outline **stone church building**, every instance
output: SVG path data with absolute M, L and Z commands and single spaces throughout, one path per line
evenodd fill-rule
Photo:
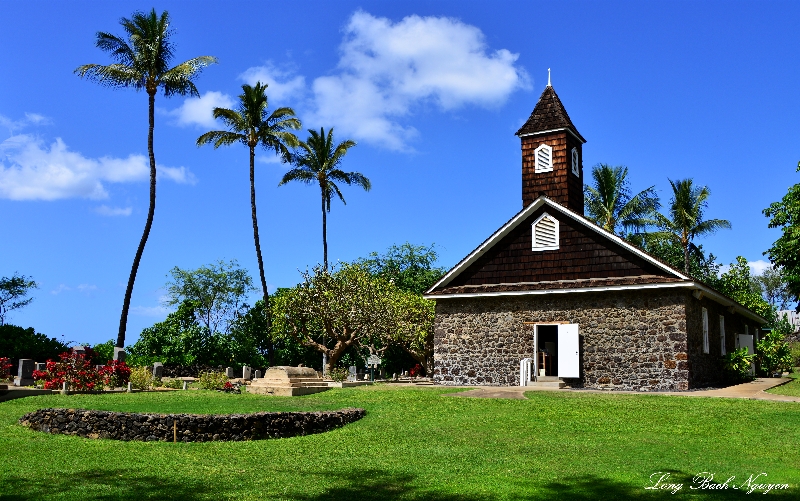
M 647 391 L 686 390 L 716 383 L 722 379 L 722 355 L 742 345 L 752 350 L 765 319 L 711 288 L 664 263 L 584 218 L 584 174 L 582 148 L 586 141 L 573 124 L 552 86 L 547 85 L 527 122 L 519 130 L 522 155 L 522 210 L 463 259 L 424 295 L 436 302 L 434 349 L 434 381 L 443 385 L 550 385 Z

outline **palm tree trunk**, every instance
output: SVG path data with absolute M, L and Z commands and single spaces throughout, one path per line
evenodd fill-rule
M 684 260 L 685 270 L 684 270 L 687 275 L 690 273 L 690 260 L 689 245 L 688 243 L 683 246 L 684 250 Z
M 141 258 L 153 223 L 156 200 L 156 164 L 154 154 L 153 142 L 154 132 L 154 111 L 155 91 L 152 92 L 148 91 L 149 103 L 149 119 L 148 148 L 150 167 L 150 194 L 148 214 L 146 224 L 133 263 L 126 290 L 117 338 L 116 347 L 124 348 L 126 332 L 127 320 L 133 288 Z
M 322 237 L 323 241 L 324 261 L 324 268 L 327 272 L 328 266 L 328 254 L 327 250 L 326 227 L 326 215 L 325 198 L 325 194 L 324 189 L 321 188 L 322 192 Z
M 267 313 L 267 329 L 271 331 L 271 315 L 269 305 L 269 296 L 265 276 L 259 236 L 257 220 L 256 201 L 254 173 L 255 150 L 255 146 L 250 146 L 250 183 L 251 211 L 253 223 L 253 229 L 255 245 L 263 294 L 264 306 Z M 274 365 L 274 351 L 272 343 L 270 341 L 269 352 L 269 361 L 270 365 Z

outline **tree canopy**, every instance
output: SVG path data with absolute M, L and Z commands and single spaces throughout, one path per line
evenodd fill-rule
M 393 245 L 385 253 L 371 252 L 368 257 L 357 259 L 357 264 L 363 266 L 373 275 L 382 277 L 390 281 L 400 289 L 418 294 L 422 294 L 438 281 L 444 274 L 446 270 L 440 267 L 435 266 L 438 256 L 434 246 L 414 245 L 408 242 L 401 245 Z
M 661 206 L 653 185 L 632 196 L 629 185 L 628 174 L 628 167 L 622 166 L 613 167 L 606 164 L 598 164 L 592 168 L 593 186 L 585 185 L 584 189 L 586 216 L 591 220 L 608 231 L 615 234 L 624 235 L 629 232 L 637 232 L 648 226 L 656 225 L 655 213 Z
M 5 324 L 6 317 L 9 312 L 26 306 L 32 302 L 34 298 L 27 297 L 31 290 L 38 288 L 38 284 L 31 277 L 27 277 L 16 272 L 10 277 L 4 277 L 0 278 L 0 326 Z
M 763 213 L 770 218 L 769 228 L 781 228 L 782 234 L 765 253 L 773 265 L 782 268 L 788 291 L 793 301 L 800 301 L 800 182 L 790 187 L 781 201 L 772 203 L 768 208 L 764 209 Z M 796 170 L 800 173 L 800 161 Z

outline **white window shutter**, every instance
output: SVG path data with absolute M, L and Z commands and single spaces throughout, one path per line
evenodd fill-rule
M 572 167 L 572 171 L 576 176 L 580 176 L 579 154 L 577 148 L 573 148 L 571 151 Z
M 543 144 L 535 149 L 535 173 L 549 172 L 553 170 L 552 149 L 549 145 Z
M 702 310 L 702 318 L 703 340 L 703 353 L 710 353 L 709 338 L 709 329 L 708 312 L 705 306 Z
M 721 355 L 726 355 L 725 339 L 726 341 L 725 330 L 724 316 L 720 314 L 719 318 L 720 326 L 720 337 L 721 351 Z
M 559 248 L 559 221 L 546 213 L 545 213 L 532 224 L 532 251 L 555 250 Z

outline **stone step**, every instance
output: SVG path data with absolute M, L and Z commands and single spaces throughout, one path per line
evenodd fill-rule
M 527 386 L 531 387 L 548 388 L 562 388 L 566 387 L 566 383 L 558 379 L 557 377 L 555 381 L 541 381 L 541 376 L 538 381 L 528 383 Z

